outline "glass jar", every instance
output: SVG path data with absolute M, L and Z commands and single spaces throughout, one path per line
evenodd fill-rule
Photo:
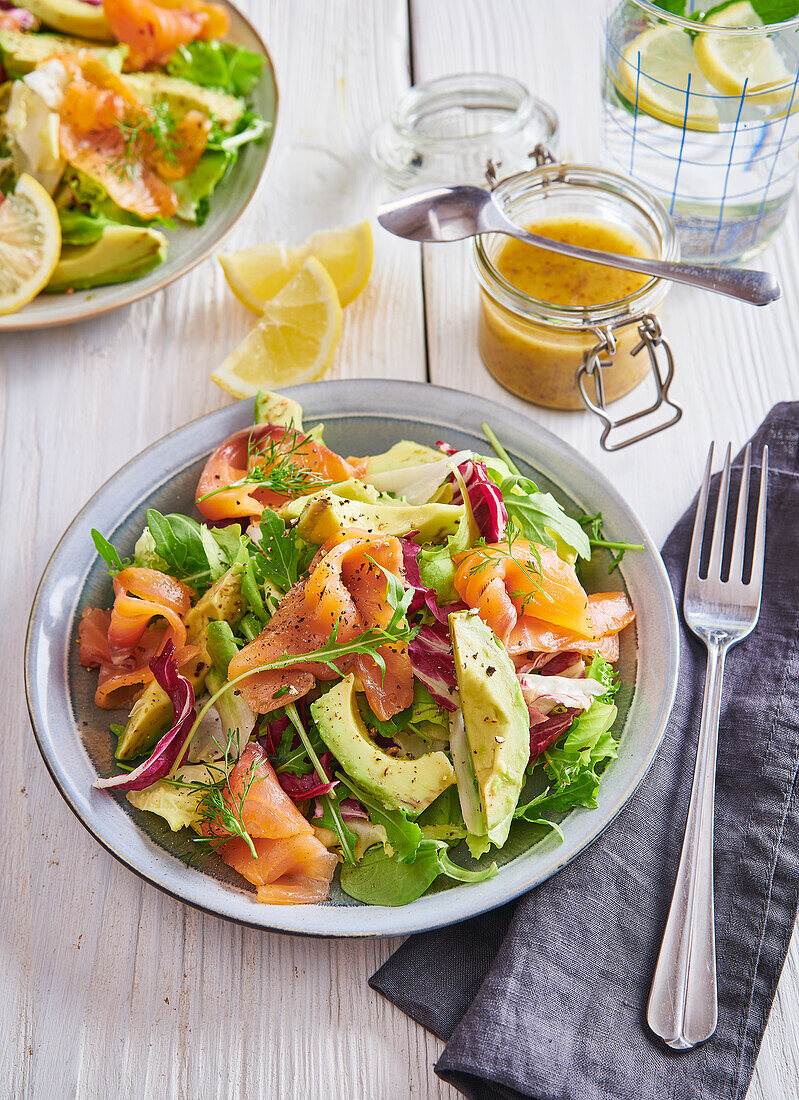
M 527 88 L 515 79 L 491 73 L 471 73 L 451 75 L 411 87 L 389 117 L 375 133 L 372 144 L 372 156 L 391 184 L 398 189 L 452 181 L 484 185 L 489 162 L 505 176 L 525 168 L 537 148 L 556 149 L 558 122 L 554 110 L 547 104 L 531 95 Z
M 618 449 L 607 438 L 611 430 L 668 404 L 676 414 L 653 430 L 660 430 L 679 419 L 681 412 L 667 397 L 674 366 L 656 314 L 669 288 L 668 281 L 651 277 L 639 289 L 619 300 L 587 307 L 559 306 L 532 297 L 508 282 L 495 264 L 508 239 L 499 233 L 475 238 L 474 261 L 481 297 L 477 340 L 484 365 L 501 385 L 523 399 L 537 405 L 564 410 L 591 409 L 606 423 L 601 445 L 609 450 Z M 636 238 L 643 254 L 666 260 L 679 259 L 679 242 L 667 211 L 657 198 L 628 177 L 597 167 L 574 164 L 546 164 L 503 180 L 493 189 L 493 197 L 506 216 L 521 227 L 532 227 L 544 219 L 573 218 L 609 224 Z M 607 414 L 605 405 L 632 391 L 650 372 L 654 375 L 657 394 L 654 404 L 616 423 Z M 659 365 L 658 351 L 667 358 L 665 373 Z M 651 429 L 626 441 L 631 442 L 651 433 Z

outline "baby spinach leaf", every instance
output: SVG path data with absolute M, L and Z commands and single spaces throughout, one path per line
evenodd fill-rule
M 421 897 L 437 877 L 442 874 L 462 882 L 478 882 L 497 875 L 496 863 L 484 870 L 470 871 L 455 864 L 448 858 L 446 842 L 435 840 L 422 840 L 416 858 L 411 862 L 400 862 L 386 855 L 380 845 L 368 849 L 357 866 L 341 868 L 341 887 L 348 895 L 368 904 L 395 906 L 405 905 Z
M 422 833 L 420 827 L 409 819 L 400 809 L 388 809 L 378 799 L 355 784 L 351 779 L 338 771 L 335 775 L 363 805 L 367 809 L 371 821 L 375 824 L 382 824 L 386 830 L 387 840 L 400 862 L 412 862 L 422 841 Z

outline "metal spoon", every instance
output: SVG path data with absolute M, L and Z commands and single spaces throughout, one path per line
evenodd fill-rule
M 472 185 L 443 185 L 409 191 L 379 207 L 377 218 L 383 228 L 400 237 L 421 242 L 449 242 L 491 232 L 499 232 L 548 250 L 591 262 L 693 285 L 761 306 L 781 298 L 782 291 L 776 278 L 770 273 L 738 268 L 678 263 L 598 251 L 559 242 L 527 232 L 508 219 L 493 200 L 491 192 Z

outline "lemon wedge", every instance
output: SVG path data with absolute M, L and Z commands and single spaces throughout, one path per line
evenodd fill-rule
M 266 303 L 278 293 L 299 270 L 311 255 L 320 261 L 333 279 L 341 305 L 345 306 L 361 293 L 368 280 L 373 260 L 373 243 L 371 227 L 367 220 L 356 225 L 323 231 L 316 234 L 303 244 L 290 248 L 278 243 L 269 243 L 233 253 L 220 254 L 219 259 L 229 285 L 241 302 L 255 312 L 261 313 Z
M 51 197 L 42 185 L 29 175 L 23 173 L 18 179 L 15 190 L 0 201 L 0 315 L 13 313 L 31 301 L 48 282 L 58 262 L 61 248 L 61 230 L 57 210 Z
M 740 96 L 746 90 L 746 100 L 757 100 L 758 104 L 784 104 L 791 98 L 795 77 L 787 68 L 772 38 L 764 34 L 741 35 L 735 34 L 726 35 L 721 32 L 708 32 L 697 35 L 694 45 L 695 57 L 706 78 L 718 91 L 730 96 Z M 707 17 L 702 26 L 742 27 L 762 27 L 762 22 L 749 1 L 744 0 Z
M 678 27 L 658 26 L 645 31 L 634 39 L 623 49 L 619 77 L 625 95 L 640 111 L 669 124 L 690 130 L 717 131 L 719 126 L 718 112 L 713 97 L 714 91 L 708 84 L 695 56 L 690 36 Z M 690 75 L 690 95 L 686 94 Z
M 241 398 L 255 395 L 259 389 L 279 390 L 289 385 L 312 381 L 320 377 L 331 364 L 340 337 L 342 312 L 336 287 L 331 276 L 319 260 L 310 256 L 287 284 L 265 305 L 261 319 L 211 376 L 213 381 L 232 395 Z

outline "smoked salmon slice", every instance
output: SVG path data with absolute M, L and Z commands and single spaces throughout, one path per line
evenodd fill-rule
M 165 65 L 179 47 L 195 40 L 225 37 L 229 29 L 229 17 L 221 6 L 196 0 L 165 0 L 157 3 L 152 0 L 105 0 L 104 9 L 114 38 L 128 46 L 127 71 L 136 71 L 155 65 Z
M 186 642 L 186 628 L 182 620 L 191 607 L 191 588 L 158 570 L 138 567 L 128 567 L 117 574 L 113 581 L 115 597 L 108 632 L 108 651 L 112 661 L 119 663 L 129 656 L 141 638 L 147 625 L 153 618 L 162 617 L 167 621 L 175 648 L 180 649 Z
M 233 837 L 218 848 L 224 861 L 257 887 L 259 901 L 270 903 L 314 903 L 327 897 L 337 860 L 314 835 L 312 827 L 282 789 L 263 748 L 258 743 L 249 743 L 231 772 L 224 793 L 225 801 L 238 815 L 252 840 L 257 856 L 253 858 L 250 846 L 243 837 Z M 220 837 L 228 835 L 220 826 L 216 825 L 204 831 Z
M 452 556 L 456 566 L 454 585 L 459 595 L 469 607 L 477 609 L 481 617 L 505 644 L 522 615 L 535 617 L 585 638 L 594 637 L 594 628 L 588 612 L 588 597 L 580 584 L 573 566 L 564 561 L 552 549 L 517 539 L 509 549 L 508 543 L 496 543 Z
M 256 672 L 238 685 L 243 699 L 254 711 L 265 714 L 305 695 L 313 687 L 316 679 L 329 680 L 337 675 L 325 665 L 301 660 L 302 655 L 323 646 L 336 626 L 338 642 L 347 642 L 370 628 L 386 626 L 393 613 L 386 599 L 387 580 L 378 566 L 404 581 L 402 546 L 397 538 L 390 536 L 374 539 L 355 536 L 321 549 L 311 566 L 308 578 L 297 583 L 284 598 L 261 634 L 236 654 L 229 667 L 229 680 L 287 654 L 298 656 L 297 664 L 285 669 Z M 406 644 L 402 644 L 382 647 L 379 652 L 386 664 L 385 677 L 373 657 L 362 655 L 344 658 L 336 663 L 342 675 L 355 670 L 362 681 L 369 705 L 383 721 L 409 706 L 413 700 L 413 674 Z
M 595 639 L 586 639 L 571 631 L 550 624 L 526 615 L 521 617 L 510 633 L 506 646 L 511 656 L 532 652 L 546 652 L 569 651 L 590 657 L 596 654 L 613 663 L 619 659 L 619 632 L 632 623 L 635 616 L 626 594 L 619 592 L 589 594 L 588 601 L 588 612 L 592 622 Z
M 109 652 L 108 635 L 112 612 L 98 608 L 84 608 L 78 630 L 79 656 L 81 664 L 88 668 L 99 668 L 98 684 L 95 695 L 96 705 L 102 709 L 112 710 L 131 705 L 143 687 L 154 679 L 149 663 L 155 655 L 160 653 L 170 636 L 170 630 L 148 625 L 132 651 L 122 660 L 113 661 Z M 179 668 L 183 670 L 200 656 L 199 646 L 185 644 L 174 655 Z
M 257 888 L 258 901 L 267 904 L 312 904 L 326 899 L 338 860 L 336 856 L 328 852 L 314 835 L 302 835 L 286 840 L 253 839 L 258 858 L 253 859 L 249 846 L 244 839 L 234 838 L 219 848 L 223 860 Z
M 294 498 L 310 493 L 326 485 L 359 476 L 363 467 L 344 459 L 320 443 L 291 428 L 265 424 L 241 430 L 228 438 L 213 452 L 206 463 L 197 486 L 196 499 L 197 507 L 208 520 L 219 521 L 249 516 L 257 520 L 265 508 L 277 508 Z M 227 490 L 226 486 L 239 481 L 257 467 L 265 474 L 278 467 L 308 472 L 307 484 L 293 492 L 276 492 L 266 485 L 253 484 Z
M 243 824 L 251 838 L 276 840 L 292 837 L 302 834 L 313 835 L 313 829 L 280 785 L 264 749 L 256 742 L 250 742 L 230 772 L 223 794 L 225 802 Z M 202 830 L 208 835 L 223 837 L 232 835 L 218 823 L 210 823 Z

